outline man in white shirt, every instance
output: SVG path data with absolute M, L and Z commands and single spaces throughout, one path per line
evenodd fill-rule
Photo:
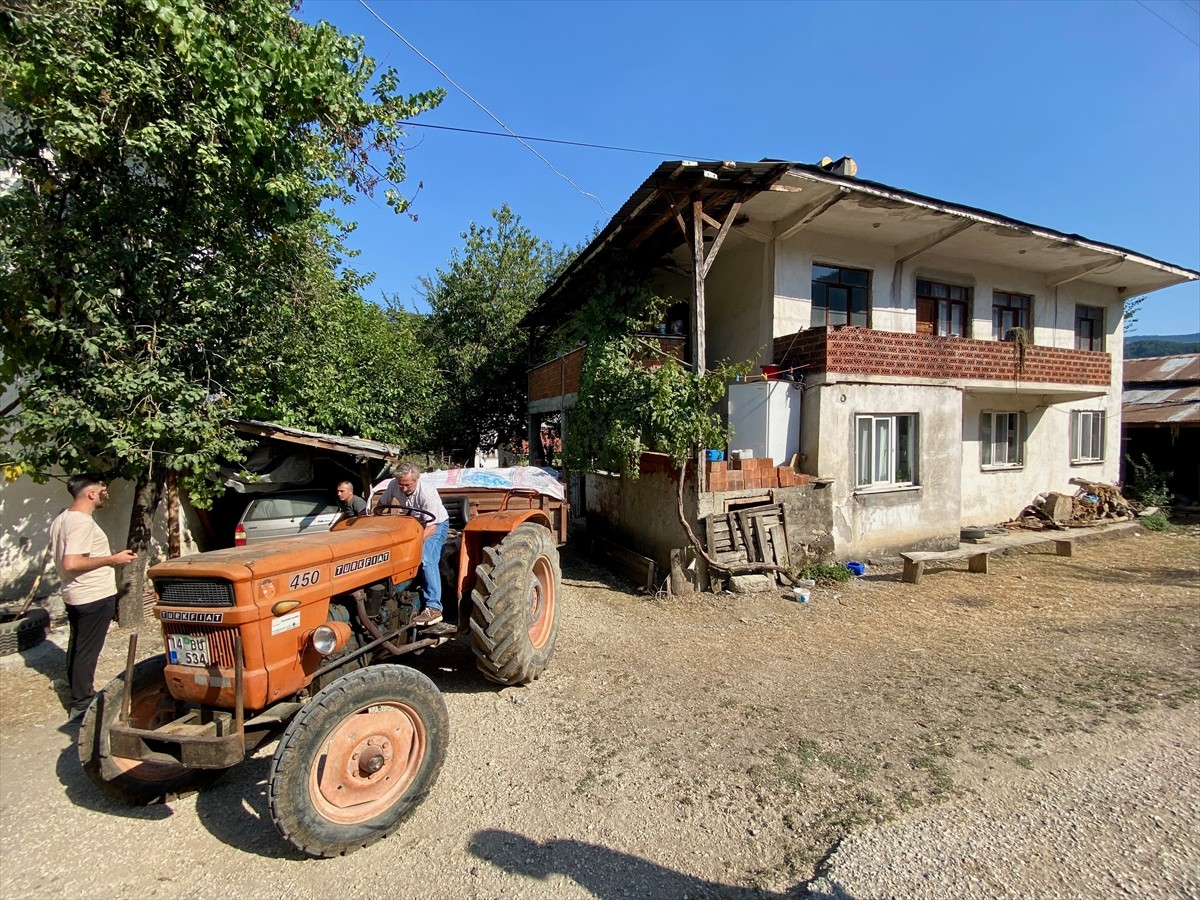
M 404 462 L 397 468 L 395 477 L 384 492 L 377 509 L 386 512 L 398 512 L 415 515 L 404 510 L 386 510 L 390 503 L 426 511 L 432 518 L 424 517 L 424 540 L 422 550 L 422 564 L 423 584 L 421 590 L 422 609 L 409 623 L 414 626 L 423 627 L 441 622 L 443 618 L 442 585 L 439 566 L 442 550 L 448 535 L 448 514 L 437 490 L 431 486 L 420 482 L 420 471 L 414 463 Z
M 109 498 L 104 479 L 96 475 L 78 475 L 68 479 L 67 486 L 73 498 L 73 504 L 55 519 L 50 526 L 50 543 L 62 589 L 69 625 L 69 641 L 67 655 L 67 677 L 71 691 L 70 718 L 74 718 L 85 712 L 93 697 L 95 669 L 115 612 L 117 596 L 115 568 L 133 561 L 137 554 L 127 549 L 111 555 L 108 538 L 92 517 L 95 510 L 104 506 Z

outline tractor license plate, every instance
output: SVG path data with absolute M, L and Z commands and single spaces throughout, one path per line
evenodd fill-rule
M 179 664 L 193 666 L 207 666 L 211 664 L 209 655 L 207 638 L 178 634 L 169 634 L 168 639 L 168 656 L 170 664 Z

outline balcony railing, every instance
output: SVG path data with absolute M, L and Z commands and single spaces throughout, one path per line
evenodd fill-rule
M 976 339 L 881 331 L 858 327 L 817 327 L 774 339 L 774 364 L 809 376 L 824 374 L 868 375 L 949 380 L 1013 381 L 1079 385 L 1107 386 L 1111 383 L 1112 361 L 1108 352 L 1088 351 Z

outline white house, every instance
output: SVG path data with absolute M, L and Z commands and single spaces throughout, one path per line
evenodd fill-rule
M 686 304 L 682 356 L 709 369 L 721 360 L 772 364 L 803 378 L 797 443 L 810 484 L 740 483 L 715 465 L 702 469 L 689 501 L 697 520 L 764 495 L 800 504 L 790 529 L 825 536 L 823 548 L 842 558 L 952 545 L 963 525 L 996 523 L 1013 517 L 1041 491 L 1073 492 L 1069 478 L 1116 482 L 1119 474 L 1123 304 L 1128 299 L 1200 277 L 1199 273 L 1122 248 L 854 177 L 852 159 L 817 166 L 775 161 L 755 163 L 662 163 L 543 297 L 526 321 L 536 329 L 560 326 L 587 298 L 591 277 L 615 257 L 647 273 L 659 292 Z M 579 499 L 627 542 L 660 562 L 687 541 L 674 519 L 674 491 L 642 478 L 636 485 L 592 478 Z M 577 351 L 530 371 L 530 419 L 559 414 L 566 444 L 582 354 Z

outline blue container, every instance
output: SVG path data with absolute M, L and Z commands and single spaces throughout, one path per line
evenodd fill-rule
M 707 461 L 712 462 L 719 462 L 725 460 L 725 453 L 723 450 L 713 449 L 708 449 L 706 452 Z
M 866 565 L 860 562 L 852 561 L 846 563 L 846 569 L 851 572 L 854 576 L 859 577 L 864 576 L 866 569 Z

